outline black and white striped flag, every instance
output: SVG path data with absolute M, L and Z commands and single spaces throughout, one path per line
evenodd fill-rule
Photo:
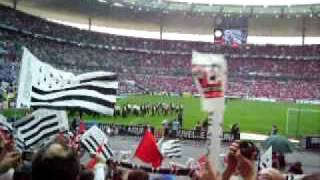
M 174 158 L 172 157 L 178 158 L 182 156 L 182 151 L 181 144 L 179 140 L 167 140 L 165 141 L 161 139 L 158 144 L 160 150 L 163 156 L 169 158 Z
M 113 115 L 114 108 L 116 101 L 116 96 L 118 85 L 117 77 L 115 73 L 107 72 L 94 72 L 77 75 L 56 69 L 50 65 L 41 61 L 25 48 L 24 49 L 20 74 L 17 102 L 17 107 L 43 107 L 57 109 L 64 109 L 66 108 L 79 109 L 96 112 L 108 115 Z
M 31 147 L 34 147 L 49 138 L 58 133 L 67 131 L 69 129 L 67 116 L 65 111 L 64 111 L 40 109 L 35 111 L 31 114 L 15 122 L 13 125 L 15 129 L 15 138 L 19 149 L 27 149 Z
M 7 121 L 6 117 L 0 114 L 0 130 L 2 130 L 6 131 L 10 133 L 14 132 L 13 131 L 12 125 L 8 122 Z
M 262 169 L 268 168 L 272 168 L 272 146 L 270 146 L 266 152 L 260 157 L 259 168 Z
M 92 154 L 101 153 L 106 159 L 110 159 L 113 155 L 113 153 L 109 144 L 108 145 L 108 140 L 106 134 L 100 129 L 96 126 L 92 126 L 91 128 L 84 133 L 81 137 L 81 142 L 88 151 Z

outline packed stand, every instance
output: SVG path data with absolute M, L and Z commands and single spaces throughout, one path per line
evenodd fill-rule
M 319 58 L 320 46 L 316 45 L 306 46 L 276 46 L 268 45 L 264 46 L 244 45 L 237 48 L 227 47 L 206 43 L 174 41 L 162 41 L 118 36 L 81 30 L 51 22 L 4 6 L 0 6 L 0 25 L 1 43 L 0 56 L 3 61 L 0 65 L 1 81 L 12 84 L 16 84 L 21 52 L 19 47 L 26 46 L 36 56 L 41 60 L 49 63 L 60 69 L 71 71 L 76 73 L 99 70 L 112 71 L 119 74 L 120 82 L 120 93 L 139 93 L 147 91 L 158 92 L 172 92 L 176 93 L 191 92 L 195 93 L 196 89 L 191 76 L 191 49 L 203 52 L 222 53 L 226 54 L 228 65 L 228 86 L 226 95 L 233 96 L 261 97 L 290 100 L 301 99 L 319 99 L 320 84 L 319 86 L 320 63 Z

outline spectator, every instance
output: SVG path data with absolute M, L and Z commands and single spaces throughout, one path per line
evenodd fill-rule
M 139 170 L 134 170 L 130 172 L 129 172 L 128 176 L 128 180 L 149 180 L 149 174 L 143 171 Z
M 31 163 L 27 162 L 23 163 L 25 164 L 21 164 L 16 168 L 13 176 L 13 180 L 32 180 L 31 173 L 32 175 L 32 168 Z
M 232 125 L 230 132 L 232 136 L 234 141 L 236 140 L 240 140 L 240 130 L 239 123 L 236 123 Z
M 43 179 L 50 180 L 76 180 L 79 178 L 80 168 L 79 160 L 76 154 L 72 151 L 63 145 L 54 143 L 43 149 L 42 149 L 36 154 L 34 159 L 32 163 L 32 179 L 35 180 L 45 180 Z
M 78 180 L 94 180 L 94 175 L 92 171 L 86 170 L 85 169 L 81 171 L 80 174 L 80 179 Z
M 235 141 L 236 142 L 232 143 L 229 149 L 229 152 L 227 156 L 226 163 L 227 161 L 227 166 L 222 176 L 222 180 L 229 180 L 231 176 L 238 172 L 240 176 L 247 180 L 252 179 L 254 179 L 256 175 L 255 168 L 255 162 L 257 155 L 258 152 L 256 147 L 255 147 L 253 143 L 249 142 L 245 142 Z
M 288 172 L 294 174 L 303 174 L 303 171 L 301 162 L 296 162 L 290 166 Z
M 177 135 L 180 126 L 179 122 L 176 118 L 172 123 L 172 135 L 171 133 L 172 137 L 177 137 L 178 133 Z
M 201 126 L 199 121 L 197 121 L 197 123 L 195 127 L 195 136 L 198 137 L 200 136 L 201 132 Z
M 278 129 L 276 125 L 273 124 L 272 127 L 271 131 L 271 135 L 276 135 L 278 133 Z

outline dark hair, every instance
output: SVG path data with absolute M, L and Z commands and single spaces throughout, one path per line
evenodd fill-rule
M 32 166 L 31 168 L 31 163 L 25 163 L 20 165 L 15 169 L 12 180 L 30 180 L 32 179 L 31 172 Z
M 259 155 L 259 151 L 258 149 L 253 142 L 249 141 L 240 141 L 239 146 L 241 154 L 245 157 L 251 160 L 257 160 Z M 254 157 L 253 156 L 254 153 L 256 153 Z
M 148 180 L 149 178 L 149 174 L 143 171 L 139 170 L 134 170 L 130 172 L 128 176 L 128 180 Z
M 80 180 L 94 180 L 94 173 L 92 171 L 86 170 L 82 170 L 80 173 Z
M 46 148 L 41 149 L 35 156 L 32 163 L 32 180 L 76 180 L 79 174 L 80 168 L 80 164 L 77 156 L 75 152 L 71 151 L 70 149 L 65 146 L 61 144 L 54 143 L 50 145 Z M 59 151 L 55 152 L 50 152 L 50 147 L 55 144 L 59 146 Z

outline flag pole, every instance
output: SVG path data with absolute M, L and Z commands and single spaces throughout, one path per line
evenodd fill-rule
M 208 158 L 210 162 L 216 170 L 220 170 L 222 169 L 222 165 L 219 159 L 220 153 L 221 143 L 220 136 L 221 138 L 222 129 L 221 124 L 223 121 L 223 111 L 218 111 L 214 112 L 209 112 L 208 119 L 209 117 L 210 125 L 208 131 L 210 135 L 209 136 L 208 154 Z

